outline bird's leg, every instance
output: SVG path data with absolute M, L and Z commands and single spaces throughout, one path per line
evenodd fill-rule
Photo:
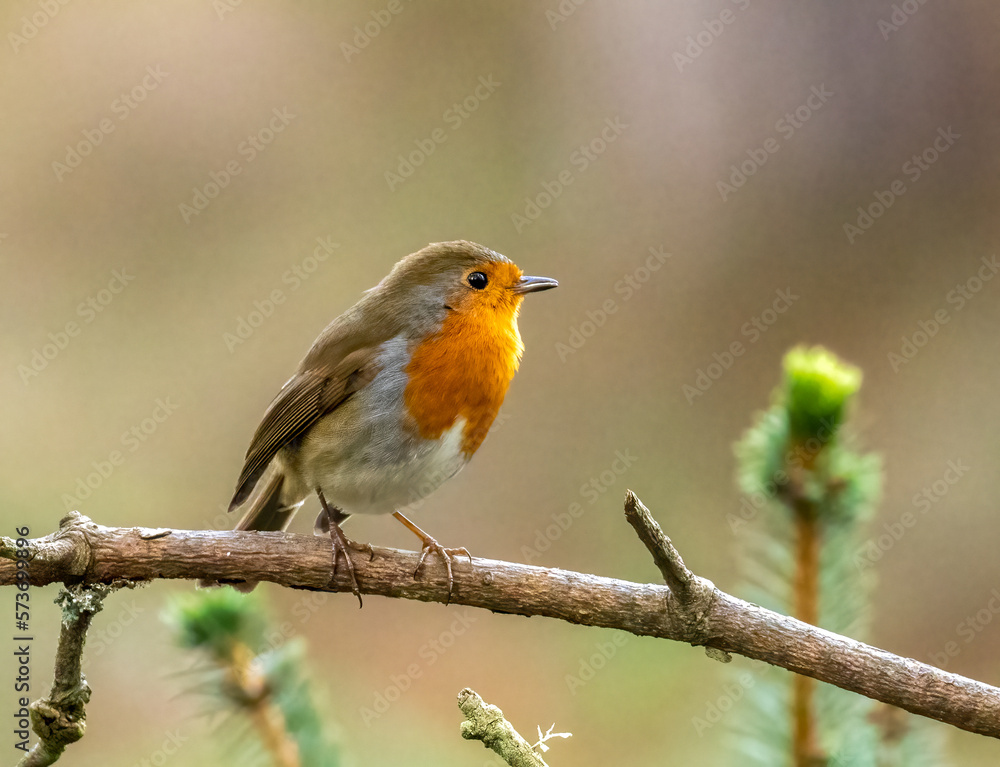
M 330 534 L 331 522 L 338 525 L 342 525 L 351 515 L 343 512 L 335 507 L 330 506 L 326 501 L 321 509 L 314 523 L 314 535 L 325 537 Z M 318 496 L 322 499 L 321 491 L 317 491 Z
M 453 580 L 452 561 L 455 556 L 463 555 L 472 561 L 472 557 L 468 550 L 463 547 L 457 548 L 446 548 L 442 546 L 432 537 L 425 532 L 401 513 L 397 511 L 392 515 L 412 532 L 420 538 L 423 544 L 421 555 L 414 573 L 414 579 L 418 574 L 420 569 L 429 553 L 438 553 L 442 558 L 447 568 L 448 584 L 448 596 L 446 604 L 450 602 L 453 589 Z
M 336 576 L 338 553 L 342 553 L 346 562 L 351 581 L 351 591 L 359 599 L 359 607 L 364 607 L 355 573 L 354 566 L 348 551 L 348 547 L 352 547 L 362 551 L 367 551 L 371 560 L 375 555 L 370 544 L 359 544 L 347 538 L 340 526 L 350 515 L 344 513 L 328 504 L 321 489 L 317 487 L 316 492 L 322 506 L 322 510 L 315 523 L 313 531 L 317 534 L 329 534 L 332 543 L 333 555 L 333 565 L 332 576 Z

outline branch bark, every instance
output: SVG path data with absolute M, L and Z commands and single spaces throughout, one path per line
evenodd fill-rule
M 109 586 L 99 585 L 93 587 L 77 586 L 61 591 L 57 603 L 63 607 L 63 616 L 57 650 L 52 688 L 48 697 L 34 701 L 29 708 L 33 731 L 39 736 L 39 742 L 18 762 L 18 767 L 46 767 L 57 761 L 67 746 L 83 737 L 86 729 L 85 705 L 90 700 L 91 690 L 82 672 L 82 658 L 86 635 L 93 617 L 103 606 L 103 600 L 113 588 Z
M 461 725 L 462 738 L 482 741 L 484 746 L 493 750 L 511 767 L 547 767 L 545 761 L 535 752 L 531 746 L 504 717 L 502 711 L 494 705 L 488 704 L 476 692 L 469 688 L 465 688 L 458 695 L 458 706 L 467 719 Z
M 476 558 L 456 563 L 451 603 L 528 616 L 545 616 L 577 624 L 619 629 L 638 635 L 659 637 L 707 647 L 717 658 L 733 653 L 760 660 L 972 732 L 1000 739 L 1000 689 L 873 647 L 735 598 L 687 570 L 671 543 L 632 496 L 630 519 L 661 565 L 675 569 L 682 585 L 673 590 L 663 585 L 634 583 L 582 573 Z M 351 585 L 343 567 L 331 579 L 331 549 L 327 538 L 283 533 L 198 531 L 103 527 L 75 512 L 69 513 L 56 533 L 30 542 L 29 582 L 36 587 L 56 582 L 92 584 L 159 579 L 206 579 L 227 582 L 268 581 L 291 588 L 350 593 Z M 351 552 L 361 593 L 445 604 L 449 597 L 445 566 L 436 559 L 427 560 L 418 580 L 413 577 L 419 554 L 373 546 L 374 558 Z M 0 560 L 0 586 L 15 583 L 15 562 Z M 12 561 L 16 551 L 13 540 L 0 538 L 0 557 Z

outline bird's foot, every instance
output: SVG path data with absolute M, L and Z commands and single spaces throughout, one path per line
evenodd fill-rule
M 354 549 L 355 551 L 368 553 L 370 562 L 374 557 L 374 552 L 371 545 L 356 542 L 347 538 L 338 524 L 332 524 L 329 531 L 333 552 L 333 559 L 332 578 L 336 577 L 338 565 L 338 555 L 343 555 L 351 583 L 351 591 L 359 599 L 359 607 L 363 607 L 363 601 L 361 596 L 353 562 L 347 549 Z
M 454 548 L 448 548 L 441 546 L 433 537 L 427 536 L 422 538 L 423 542 L 421 555 L 413 575 L 415 580 L 428 555 L 432 553 L 437 554 L 442 558 L 446 566 L 448 587 L 448 595 L 445 603 L 449 605 L 452 594 L 454 582 L 453 573 L 453 559 L 461 555 L 468 558 L 471 564 L 472 557 L 469 551 L 464 547 Z
M 350 556 L 349 549 L 367 553 L 370 561 L 374 558 L 374 552 L 371 544 L 358 543 L 347 538 L 340 526 L 340 522 L 346 520 L 349 515 L 344 514 L 328 504 L 321 490 L 317 489 L 317 493 L 323 509 L 317 519 L 314 530 L 318 535 L 321 531 L 329 534 L 331 540 L 333 553 L 333 564 L 331 576 L 331 580 L 336 578 L 339 555 L 343 555 L 351 583 L 351 591 L 359 599 L 359 608 L 363 606 L 363 601 L 361 596 L 353 562 Z

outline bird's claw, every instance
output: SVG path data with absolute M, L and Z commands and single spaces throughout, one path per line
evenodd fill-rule
M 449 604 L 453 591 L 454 580 L 452 562 L 455 557 L 464 556 L 468 558 L 471 564 L 472 557 L 469 551 L 464 547 L 454 548 L 447 548 L 440 545 L 435 539 L 428 537 L 423 543 L 421 554 L 413 574 L 415 580 L 429 553 L 435 553 L 440 555 L 446 565 L 448 585 L 448 595 L 445 604 Z
M 364 606 L 353 564 L 347 548 L 352 548 L 360 552 L 368 552 L 370 562 L 374 557 L 374 552 L 370 544 L 362 544 L 348 539 L 338 525 L 331 525 L 329 532 L 332 544 L 333 554 L 333 565 L 331 579 L 336 578 L 338 562 L 338 554 L 342 554 L 346 564 L 351 583 L 351 591 L 359 599 L 359 608 Z

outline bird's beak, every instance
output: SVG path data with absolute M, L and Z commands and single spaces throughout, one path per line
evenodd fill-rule
M 519 295 L 546 290 L 557 287 L 559 283 L 554 279 L 545 277 L 527 276 L 522 276 L 512 288 L 513 292 Z

